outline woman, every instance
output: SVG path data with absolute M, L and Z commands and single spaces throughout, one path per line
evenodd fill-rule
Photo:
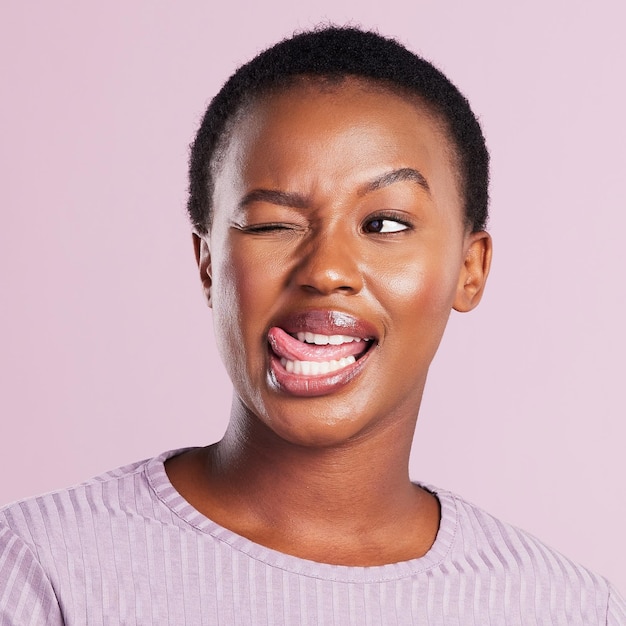
M 77 487 L 13 505 L 1 511 L 0 541 L 0 623 L 258 624 L 626 624 L 626 607 L 607 581 L 576 565 L 529 536 L 447 492 L 411 482 L 408 473 L 409 452 L 427 374 L 451 310 L 470 311 L 480 302 L 491 260 L 491 238 L 486 232 L 488 157 L 481 130 L 465 99 L 439 71 L 391 40 L 353 29 L 327 28 L 283 41 L 238 70 L 211 103 L 191 150 L 189 210 L 200 277 L 213 316 L 219 348 L 235 388 L 229 428 L 221 442 L 205 448 L 171 452 L 103 475 Z

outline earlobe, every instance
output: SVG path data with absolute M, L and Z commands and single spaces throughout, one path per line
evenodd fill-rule
M 467 312 L 475 308 L 481 300 L 490 267 L 492 254 L 492 238 L 486 231 L 479 231 L 468 235 L 466 247 L 465 260 L 460 272 L 456 295 L 453 308 L 460 312 Z
M 200 273 L 200 277 L 204 294 L 208 305 L 212 307 L 211 296 L 211 288 L 212 284 L 211 273 L 211 260 L 209 247 L 207 241 L 202 237 L 193 232 L 192 237 L 196 261 Z

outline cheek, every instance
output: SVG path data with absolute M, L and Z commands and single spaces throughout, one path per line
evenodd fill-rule
M 241 279 L 242 274 L 240 264 L 236 262 L 226 242 L 212 251 L 212 281 L 211 292 L 214 332 L 218 348 L 225 366 L 234 381 L 238 376 L 238 371 L 241 367 L 240 360 L 243 353 L 242 347 L 246 325 L 243 314 L 246 309 L 242 294 L 247 290 Z
M 449 255 L 425 255 L 424 257 L 400 264 L 394 269 L 390 268 L 381 274 L 380 285 L 391 299 L 392 304 L 390 312 L 391 324 L 404 326 L 402 336 L 419 336 L 422 341 L 431 334 L 436 346 L 445 327 L 455 298 L 460 260 Z
M 236 313 L 239 320 L 243 320 L 246 316 L 252 319 L 258 317 L 255 313 L 259 313 L 264 310 L 264 302 L 270 302 L 276 298 L 276 289 L 281 283 L 282 269 L 276 258 L 276 254 L 261 253 L 254 247 L 238 241 L 231 240 L 224 246 L 217 269 L 216 284 L 216 297 L 226 303 L 229 310 Z
M 213 264 L 214 270 L 212 292 L 214 325 L 217 343 L 227 368 L 244 367 L 244 359 L 258 360 L 260 352 L 250 348 L 263 341 L 264 314 L 277 297 L 275 286 L 277 279 L 270 263 L 244 245 L 239 244 L 231 238 L 226 237 L 223 245 L 215 252 Z
M 411 266 L 406 264 L 401 271 L 382 275 L 385 279 L 385 283 L 398 303 L 405 303 L 409 309 L 413 306 L 426 305 L 430 308 L 437 309 L 445 307 L 449 299 L 449 294 L 452 282 L 450 275 L 438 272 L 434 273 L 422 265 Z

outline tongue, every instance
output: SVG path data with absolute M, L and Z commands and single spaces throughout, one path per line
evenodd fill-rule
M 290 360 L 323 362 L 334 360 L 338 360 L 344 357 L 361 355 L 367 349 L 368 343 L 364 341 L 356 342 L 356 341 L 335 345 L 324 345 L 308 344 L 300 341 L 293 337 L 282 329 L 277 327 L 273 327 L 269 330 L 268 339 L 273 351 L 279 356 Z

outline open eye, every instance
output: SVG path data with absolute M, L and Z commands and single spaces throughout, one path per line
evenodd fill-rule
M 400 232 L 408 229 L 410 226 L 403 222 L 393 218 L 389 218 L 377 217 L 378 218 L 371 219 L 366 222 L 364 226 L 364 231 L 368 233 L 391 233 Z

